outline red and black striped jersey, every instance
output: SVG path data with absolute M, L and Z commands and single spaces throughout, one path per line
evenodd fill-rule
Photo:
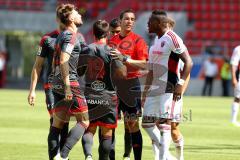
M 53 57 L 55 49 L 55 44 L 57 36 L 58 38 L 59 32 L 58 30 L 55 30 L 51 32 L 46 34 L 42 37 L 40 42 L 39 47 L 37 54 L 37 56 L 38 56 L 42 57 L 46 59 L 46 63 L 44 64 L 44 68 L 45 74 L 43 76 L 43 80 L 46 85 L 48 83 L 48 79 L 51 74 L 52 70 L 52 65 Z

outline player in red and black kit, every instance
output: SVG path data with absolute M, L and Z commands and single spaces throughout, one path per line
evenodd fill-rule
M 114 36 L 120 33 L 121 29 L 120 24 L 121 26 L 119 18 L 115 18 L 111 20 L 109 24 L 109 39 Z M 115 160 L 115 140 L 116 142 L 115 137 L 115 129 L 113 129 L 112 140 L 112 144 L 111 149 L 109 155 L 109 159 L 111 160 Z M 98 133 L 99 137 L 99 144 L 101 141 L 101 128 L 99 128 L 99 135 Z M 118 109 L 118 119 L 121 119 L 121 110 Z
M 113 131 L 117 126 L 117 102 L 118 100 L 116 92 L 114 89 L 116 87 L 113 83 L 115 79 L 124 79 L 127 75 L 126 68 L 121 61 L 112 59 L 111 53 L 111 48 L 107 44 L 107 38 L 109 31 L 109 24 L 104 20 L 99 20 L 93 24 L 93 31 L 96 42 L 90 44 L 88 49 L 81 53 L 84 55 L 80 55 L 78 65 L 80 70 L 85 69 L 85 75 L 86 87 L 84 93 L 86 97 L 89 111 L 90 124 L 87 130 L 83 136 L 82 141 L 84 152 L 87 160 L 92 159 L 92 152 L 93 136 L 96 131 L 98 125 L 101 130 L 101 138 L 99 148 L 99 160 L 108 160 L 110 151 L 112 148 L 112 137 Z
M 74 116 L 77 121 L 76 125 L 71 129 L 64 145 L 60 152 L 62 160 L 67 160 L 70 151 L 84 133 L 89 124 L 88 109 L 85 98 L 81 95 L 80 88 L 78 81 L 77 68 L 77 63 L 79 55 L 81 51 L 85 44 L 82 40 L 78 38 L 77 29 L 78 26 L 82 25 L 81 15 L 75 10 L 74 5 L 69 4 L 65 4 L 62 10 L 59 11 L 59 16 L 61 23 L 65 24 L 65 29 L 57 38 L 55 47 L 54 62 L 54 72 L 52 84 L 55 101 L 55 104 L 53 112 L 53 123 L 48 137 L 49 153 L 49 160 L 60 158 L 56 157 L 59 146 L 59 135 L 61 131 L 64 124 L 70 120 L 70 116 Z
M 52 109 L 54 105 L 54 98 L 51 86 L 51 84 L 48 79 L 51 75 L 52 71 L 52 65 L 55 43 L 56 39 L 59 34 L 60 31 L 64 29 L 64 25 L 59 22 L 58 12 L 63 6 L 64 5 L 59 5 L 56 10 L 57 13 L 56 16 L 58 24 L 58 29 L 44 35 L 41 40 L 39 46 L 39 47 L 36 58 L 35 63 L 32 70 L 31 78 L 30 91 L 29 89 L 28 101 L 30 105 L 34 106 L 36 97 L 35 89 L 42 69 L 44 68 L 44 72 L 45 74 L 43 75 L 44 87 L 46 99 L 47 108 L 51 118 L 50 119 L 50 125 L 51 127 L 53 121 L 52 114 Z M 65 123 L 65 124 L 61 132 L 60 139 L 60 150 L 65 142 L 68 132 L 68 123 Z
M 121 30 L 120 34 L 112 37 L 109 42 L 109 45 L 118 49 L 122 53 L 116 53 L 115 56 L 122 60 L 127 67 L 127 80 L 119 82 L 122 87 L 117 91 L 120 99 L 119 108 L 123 111 L 124 115 L 125 129 L 125 137 L 124 135 L 125 143 L 125 151 L 124 156 L 123 154 L 124 159 L 129 159 L 132 146 L 134 151 L 134 156 L 136 160 L 140 160 L 142 152 L 142 136 L 139 127 L 138 117 L 141 112 L 141 94 L 139 78 L 142 76 L 138 70 L 146 68 L 146 63 L 148 55 L 148 49 L 146 44 L 142 37 L 132 32 L 135 20 L 135 15 L 132 10 L 124 10 L 120 15 L 121 26 Z M 126 91 L 128 92 L 126 95 Z

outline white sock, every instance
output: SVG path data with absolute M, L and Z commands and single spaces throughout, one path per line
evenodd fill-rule
M 231 121 L 232 123 L 237 122 L 237 117 L 239 109 L 239 103 L 235 102 L 233 102 L 232 105 L 232 117 Z
M 159 153 L 160 157 L 159 159 L 162 160 L 167 160 L 168 157 L 170 152 L 169 151 L 170 144 L 171 140 L 171 125 L 165 124 L 160 124 L 159 127 L 161 135 L 161 140 L 160 155 Z
M 144 128 L 144 129 L 147 133 L 151 139 L 152 141 L 152 148 L 154 153 L 155 159 L 155 160 L 159 160 L 159 155 L 160 139 L 160 131 L 155 124 L 153 127 Z
M 178 160 L 183 160 L 184 159 L 183 156 L 184 140 L 182 134 L 180 138 L 180 139 L 175 142 L 174 142 L 176 149 L 176 156 Z

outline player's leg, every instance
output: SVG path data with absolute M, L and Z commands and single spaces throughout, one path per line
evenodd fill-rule
M 52 160 L 53 158 L 59 156 L 57 155 L 58 153 L 60 148 L 59 137 L 60 139 L 60 134 L 65 122 L 68 122 L 69 118 L 67 115 L 67 108 L 66 104 L 63 100 L 64 96 L 56 93 L 54 93 L 54 99 L 56 103 L 52 109 L 50 113 L 52 113 L 52 119 L 53 119 L 51 123 L 52 123 L 49 131 L 48 140 L 48 147 L 49 159 Z M 62 107 L 63 106 L 65 107 Z M 50 108 L 49 109 L 50 111 Z
M 178 128 L 179 123 L 175 122 L 172 122 L 171 125 L 171 133 L 172 139 L 175 145 L 176 149 L 176 156 L 178 160 L 182 160 L 184 159 L 183 157 L 184 141 L 183 135 L 181 133 L 179 127 Z
M 109 158 L 109 156 L 112 144 L 112 129 L 105 127 L 101 126 L 101 140 L 99 146 L 98 153 L 99 151 L 99 160 L 108 160 Z
M 160 156 L 159 154 L 160 158 L 158 159 L 163 160 L 167 160 L 167 159 L 169 156 L 169 149 L 171 141 L 171 121 L 166 119 L 162 119 L 157 125 L 160 131 L 161 136 L 160 140 L 161 144 L 160 151 Z
M 93 137 L 96 131 L 97 127 L 98 126 L 91 126 L 91 123 L 90 125 L 85 132 L 82 138 L 82 145 L 85 157 L 86 160 L 91 160 L 92 158 L 92 151 L 93 141 Z
M 103 96 L 107 103 L 109 104 L 105 105 L 102 105 L 101 108 L 108 108 L 108 113 L 103 116 L 98 118 L 98 123 L 100 127 L 99 127 L 101 138 L 99 149 L 99 154 L 101 154 L 101 156 L 98 156 L 102 159 L 106 159 L 107 156 L 110 160 L 115 160 L 115 129 L 117 126 L 118 115 L 117 108 L 118 100 L 117 96 L 115 92 L 110 92 L 106 91 Z
M 132 144 L 134 155 L 135 160 L 141 160 L 142 152 L 142 136 L 139 126 L 139 120 L 138 116 L 134 115 L 136 116 L 133 116 L 129 119 L 126 120 L 126 125 L 125 125 L 130 132 L 132 141 Z
M 157 118 L 155 118 L 160 116 L 157 114 L 161 112 L 159 110 L 160 108 L 158 104 L 160 102 L 156 101 L 159 99 L 156 97 L 147 97 L 144 106 L 143 111 L 142 126 L 147 133 L 150 138 L 151 138 L 152 143 L 152 147 L 154 154 L 155 160 L 159 160 L 160 141 L 160 131 L 156 125 L 156 122 Z
M 77 122 L 74 127 L 73 126 L 69 133 L 65 143 L 61 151 L 61 157 L 63 158 L 67 158 L 69 154 L 69 153 L 73 147 L 79 140 L 84 133 L 85 131 L 88 127 L 89 123 L 89 119 L 87 106 L 86 101 L 84 98 L 77 97 L 73 97 L 73 103 L 71 106 L 71 112 L 75 117 L 77 121 Z
M 116 143 L 115 138 L 115 129 L 112 129 L 112 140 L 111 149 L 109 155 L 109 159 L 111 160 L 115 160 L 115 141 Z
M 176 151 L 176 156 L 178 160 L 182 160 L 184 159 L 183 157 L 184 141 L 183 136 L 180 131 L 179 127 L 178 127 L 180 122 L 181 122 L 182 115 L 183 99 L 181 99 L 177 101 L 176 100 L 173 115 L 173 116 L 171 124 L 171 136 L 173 141 L 175 145 Z
M 111 149 L 109 155 L 109 159 L 111 160 L 115 160 L 115 129 L 113 129 L 112 132 L 112 142 Z M 100 144 L 102 136 L 101 135 L 101 129 L 100 126 L 98 132 L 99 144 Z
M 64 125 L 64 124 L 66 122 L 59 118 L 59 116 L 60 115 L 61 118 L 63 116 L 59 114 L 61 114 L 65 114 L 63 113 L 58 113 L 58 114 L 54 114 L 53 117 L 53 123 L 50 129 L 48 137 L 48 147 L 49 159 L 52 160 L 53 160 L 54 157 L 56 157 L 60 148 L 60 144 L 59 140 L 61 131 Z
M 235 97 L 233 103 L 232 102 L 232 107 L 231 122 L 235 125 L 240 126 L 239 121 L 238 123 L 237 118 L 239 110 L 239 105 L 240 99 Z
M 240 95 L 240 83 L 238 83 L 236 87 L 234 89 L 234 102 L 233 100 L 231 111 L 232 111 L 231 114 L 231 121 L 234 125 L 239 126 L 240 126 L 239 122 L 237 120 L 238 113 L 239 109 Z
M 127 123 L 124 122 L 124 153 L 123 157 L 125 158 L 126 156 L 126 160 L 128 158 L 130 158 L 130 156 L 132 148 L 132 141 L 131 134 L 127 126 Z M 124 118 L 125 120 L 125 117 Z
M 124 122 L 124 150 L 123 159 L 130 159 L 130 156 L 132 148 L 132 141 L 130 132 L 127 126 L 126 119 L 127 119 L 127 115 L 125 113 L 125 106 L 126 106 L 121 100 L 120 98 L 119 101 L 119 106 L 118 106 L 121 111 L 122 109 L 123 114 L 124 118 L 123 116 Z
M 54 105 L 54 95 L 52 89 L 48 88 L 50 89 L 45 89 L 46 101 L 48 111 L 51 117 L 50 120 L 50 126 L 51 126 L 53 121 L 52 117 L 52 113 Z M 66 123 L 65 123 L 61 131 L 60 136 L 60 149 L 62 148 L 66 140 L 68 133 L 68 125 L 70 124 Z
M 148 135 L 151 139 L 152 143 L 152 147 L 154 154 L 155 160 L 159 160 L 159 156 L 160 144 L 160 131 L 155 124 L 156 123 L 151 124 L 147 124 L 146 123 L 142 124 L 142 126 L 147 133 Z
M 160 131 L 161 137 L 161 141 L 160 139 L 161 144 L 160 151 L 160 160 L 165 160 L 168 158 L 170 151 L 169 153 L 169 149 L 171 141 L 171 121 L 173 117 L 175 104 L 175 101 L 171 100 L 173 99 L 173 94 L 171 93 L 164 93 L 166 94 L 162 94 L 159 98 L 160 106 L 160 118 L 161 118 L 157 123 L 158 126 Z

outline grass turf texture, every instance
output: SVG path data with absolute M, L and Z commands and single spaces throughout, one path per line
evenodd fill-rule
M 232 126 L 229 121 L 230 117 L 230 109 L 232 98 L 212 97 L 185 97 L 184 102 L 184 118 L 185 122 L 181 124 L 181 129 L 185 139 L 185 149 L 184 151 L 186 160 L 218 160 L 222 159 L 227 160 L 236 160 L 240 159 L 240 128 Z M 28 92 L 25 90 L 0 90 L 0 160 L 13 160 L 17 159 L 22 160 L 44 160 L 48 159 L 47 152 L 47 138 L 49 126 L 49 117 L 45 105 L 44 93 L 41 91 L 37 93 L 37 99 L 35 107 L 30 107 L 27 102 L 27 98 Z M 120 120 L 116 133 L 116 159 L 121 160 L 123 152 L 123 124 Z M 143 129 L 143 160 L 153 160 L 153 153 L 151 147 L 151 142 Z M 75 160 L 84 158 L 80 141 L 70 154 L 70 159 Z M 94 141 L 93 153 L 94 159 L 98 159 L 98 141 L 96 135 Z M 175 154 L 173 144 L 171 147 L 171 152 Z M 131 159 L 133 159 L 133 155 L 131 155 Z

